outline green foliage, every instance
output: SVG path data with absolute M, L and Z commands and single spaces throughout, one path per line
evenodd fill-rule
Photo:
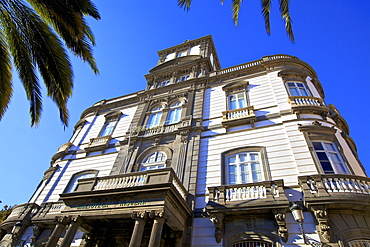
M 285 22 L 285 28 L 288 36 L 293 43 L 294 41 L 294 35 L 292 27 L 292 23 L 289 10 L 289 4 L 290 0 L 279 0 L 279 9 L 282 20 Z M 270 12 L 271 0 L 261 0 L 261 12 L 263 17 L 265 21 L 265 26 L 267 34 L 270 35 Z M 238 26 L 240 7 L 241 9 L 242 0 L 232 0 L 232 17 L 235 25 Z M 186 10 L 189 10 L 191 5 L 191 0 L 178 0 L 178 5 Z M 223 4 L 225 0 L 221 0 L 221 4 Z
M 27 0 L 32 7 L 20 0 L 0 0 L 0 121 L 4 115 L 7 109 L 13 93 L 12 78 L 12 65 L 14 66 L 24 86 L 30 105 L 31 126 L 37 126 L 40 120 L 42 109 L 42 97 L 38 74 L 40 74 L 47 90 L 47 94 L 55 103 L 59 109 L 60 119 L 64 125 L 68 126 L 68 118 L 67 101 L 72 96 L 73 82 L 73 75 L 72 66 L 64 46 L 68 48 L 73 54 L 89 64 L 92 70 L 97 74 L 98 70 L 92 54 L 92 47 L 95 43 L 94 37 L 85 20 L 86 15 L 100 20 L 99 12 L 90 0 Z
M 0 223 L 4 221 L 11 213 L 14 207 L 15 206 L 11 206 L 5 205 L 3 209 L 0 210 Z

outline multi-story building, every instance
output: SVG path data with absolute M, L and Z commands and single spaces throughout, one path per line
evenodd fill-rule
M 194 246 L 261 247 L 305 245 L 356 246 L 370 246 L 370 182 L 358 158 L 355 144 L 349 136 L 349 128 L 335 107 L 324 102 L 324 91 L 313 68 L 296 57 L 287 55 L 274 55 L 222 70 L 211 36 L 205 36 L 158 52 L 159 62 L 145 77 L 147 81 L 146 89 L 132 94 L 98 102 L 83 112 L 70 140 L 59 148 L 36 191 L 28 202 L 16 207 L 6 221 L 1 224 L 1 246 L 97 246 L 101 247 L 120 246 Z

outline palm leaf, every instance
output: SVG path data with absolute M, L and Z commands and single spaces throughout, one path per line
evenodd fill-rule
M 71 95 L 73 86 L 72 78 L 73 76 L 70 62 L 61 42 L 44 21 L 28 7 L 18 2 L 14 2 L 14 11 L 19 15 L 19 19 L 22 19 L 24 28 L 22 30 L 25 36 L 29 38 L 30 42 L 29 45 L 31 57 L 38 68 L 46 86 L 48 95 L 58 106 L 62 123 L 66 126 L 68 125 L 68 113 L 66 105 L 68 99 Z
M 178 0 L 177 3 L 178 1 L 178 5 L 188 11 L 190 8 L 191 4 L 191 0 Z
M 261 0 L 262 14 L 265 21 L 265 25 L 266 31 L 270 36 L 270 14 L 271 0 Z
M 290 15 L 289 10 L 289 0 L 279 0 L 279 8 L 281 15 L 281 16 L 285 23 L 285 28 L 288 35 L 291 41 L 294 42 L 294 36 L 292 28 L 292 24 Z
M 36 73 L 36 69 L 32 60 L 32 58 L 28 48 L 30 42 L 24 34 L 24 27 L 26 26 L 25 19 L 19 19 L 17 14 L 18 12 L 10 16 L 10 13 L 14 12 L 2 12 L 2 26 L 7 38 L 7 43 L 9 44 L 9 48 L 13 58 L 14 64 L 16 68 L 25 89 L 27 98 L 30 102 L 30 106 L 31 126 L 35 126 L 39 123 L 41 115 L 42 107 L 42 101 L 41 90 Z
M 243 0 L 232 0 L 232 17 L 235 25 L 238 26 L 239 18 L 239 14 L 242 1 Z
M 10 55 L 7 48 L 7 44 L 3 34 L 4 33 L 0 32 L 0 120 L 1 120 L 8 107 L 10 101 L 13 93 L 12 82 L 11 66 Z

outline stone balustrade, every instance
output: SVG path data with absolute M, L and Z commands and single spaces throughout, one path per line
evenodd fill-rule
M 215 202 L 222 203 L 220 204 L 225 204 L 229 202 L 237 201 L 241 201 L 261 199 L 275 199 L 279 197 L 283 188 L 282 181 L 268 181 L 253 183 L 232 185 L 222 186 L 209 187 L 209 200 Z
M 140 126 L 133 129 L 132 135 L 135 136 L 144 136 L 142 137 L 152 136 L 158 134 L 172 133 L 180 129 L 178 128 L 191 126 L 191 118 L 188 118 L 190 119 L 180 121 L 180 122 L 173 124 L 166 125 L 165 123 L 159 125 L 154 127 Z
M 290 96 L 288 100 L 290 104 L 298 106 L 325 106 L 324 101 L 320 98 L 318 98 L 310 96 Z
M 297 57 L 283 54 L 276 54 L 278 55 L 266 56 L 261 59 L 250 62 L 235 66 L 223 69 L 213 72 L 211 72 L 211 76 L 216 75 L 226 74 L 227 73 L 252 67 L 261 65 L 264 62 L 281 59 L 294 59 L 298 60 L 298 58 Z
M 78 184 L 76 188 L 76 192 L 85 191 L 99 191 L 119 189 L 126 188 L 132 188 L 149 185 L 166 184 L 164 183 L 172 184 L 180 195 L 185 199 L 187 195 L 187 191 L 177 177 L 172 168 L 164 168 L 162 169 L 150 170 L 146 171 L 130 173 L 118 175 L 111 176 L 90 178 L 82 179 L 78 180 Z
M 248 117 L 250 116 L 254 116 L 254 107 L 252 106 L 248 106 L 248 107 L 232 110 L 230 110 L 222 112 L 223 116 L 223 120 L 230 120 L 242 118 Z
M 370 193 L 370 178 L 351 175 L 340 174 L 320 175 L 304 176 L 299 177 L 300 183 L 304 190 L 314 195 L 316 194 L 325 195 L 329 195 L 340 194 L 339 196 L 343 196 L 342 194 L 353 194 L 351 193 L 369 195 Z

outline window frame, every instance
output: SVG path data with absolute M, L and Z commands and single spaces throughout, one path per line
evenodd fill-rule
M 229 167 L 228 158 L 234 155 L 246 153 L 258 153 L 259 155 L 259 161 L 260 169 L 262 176 L 261 181 L 257 182 L 270 181 L 271 179 L 271 175 L 268 162 L 266 148 L 261 146 L 249 146 L 247 147 L 236 148 L 234 149 L 228 150 L 222 153 L 221 154 L 221 166 L 222 174 L 221 183 L 224 185 L 235 185 L 230 183 L 229 182 Z M 253 181 L 251 182 L 247 182 L 246 184 L 250 183 L 254 183 Z M 240 183 L 235 183 L 235 184 L 239 184 Z
M 97 177 L 99 171 L 97 170 L 85 170 L 73 174 L 71 177 L 64 190 L 63 193 L 72 193 L 76 190 L 78 182 L 79 179 L 88 178 Z M 85 175 L 94 175 L 90 177 L 81 177 Z
M 227 185 L 243 184 L 260 182 L 264 181 L 264 173 L 261 165 L 261 161 L 260 152 L 252 151 L 242 152 L 230 155 L 226 157 L 226 170 L 227 176 L 225 176 Z M 236 170 L 231 174 L 231 167 L 234 166 Z M 258 164 L 258 169 L 254 169 L 253 164 Z M 235 162 L 231 163 L 230 159 L 235 157 Z M 261 179 L 254 179 L 255 175 L 259 176 Z M 241 160 L 242 156 L 246 156 L 245 161 Z M 255 160 L 250 157 L 256 156 L 259 158 Z M 232 174 L 234 174 L 233 183 L 231 180 Z
M 290 80 L 285 82 L 285 85 L 288 92 L 289 96 L 293 96 L 300 97 L 300 96 L 307 97 L 312 97 L 312 94 L 306 82 L 295 80 L 297 81 Z M 291 87 L 288 85 L 291 84 L 294 83 L 295 88 L 298 94 L 299 95 L 294 95 L 292 92 Z M 305 92 L 308 95 L 304 95 L 300 92 L 302 91 L 301 89 L 303 88 Z M 303 87 L 298 86 L 297 84 L 299 84 L 303 85 Z
M 151 153 L 144 158 L 142 163 L 140 163 L 139 170 L 137 171 L 145 171 L 158 169 L 165 168 L 166 166 L 166 164 L 167 156 L 165 152 L 158 150 L 156 151 Z M 150 160 L 147 160 L 153 156 L 154 154 L 155 158 L 154 156 L 154 162 L 147 162 Z M 142 169 L 144 168 L 150 168 L 148 169 Z
M 132 171 L 132 172 L 136 172 L 140 170 L 141 168 L 141 164 L 143 164 L 146 158 L 152 154 L 159 151 L 165 153 L 166 157 L 166 159 L 164 162 L 165 165 L 164 168 L 169 167 L 171 164 L 172 159 L 173 155 L 173 150 L 168 147 L 163 145 L 159 145 L 155 147 L 151 147 L 141 152 L 137 157 L 135 162 L 131 168 L 128 169 Z
M 311 142 L 313 149 L 313 151 L 318 162 L 320 169 L 323 174 L 344 174 L 348 175 L 352 173 L 351 172 L 347 164 L 347 163 L 335 142 L 324 140 L 312 140 Z M 331 168 L 332 173 L 328 170 L 325 170 L 323 163 L 324 162 L 328 162 Z M 319 150 L 315 148 L 315 143 L 320 143 L 323 149 Z M 319 157 L 323 155 L 320 155 L 317 153 L 325 154 L 325 155 L 327 159 L 325 160 Z M 333 159 L 333 155 L 334 153 L 338 157 L 338 161 L 334 161 Z M 330 144 L 333 150 L 329 150 L 327 147 L 328 144 Z M 344 170 L 341 173 L 340 170 Z
M 117 111 L 110 113 L 106 115 L 105 116 L 105 121 L 98 135 L 98 137 L 111 136 L 114 132 L 119 120 L 123 114 L 122 113 L 121 111 Z M 104 134 L 107 128 L 112 122 L 113 124 L 113 125 L 108 133 L 109 134 Z
M 181 101 L 176 101 L 175 103 L 171 104 L 167 112 L 167 114 L 165 124 L 168 125 L 177 123 L 181 121 L 182 116 L 183 102 Z M 172 115 L 171 112 L 174 112 L 175 119 L 170 119 Z
M 245 108 L 249 106 L 249 104 L 246 92 L 245 91 L 242 91 L 238 92 L 227 94 L 227 110 L 234 110 Z M 232 109 L 231 105 L 231 101 L 230 99 L 231 97 L 235 97 L 236 98 L 235 102 L 237 103 L 235 104 L 239 104 L 239 100 L 238 96 L 241 94 L 243 94 L 244 106 L 242 107 L 235 105 L 237 106 L 233 109 Z
M 160 106 L 152 107 L 152 109 L 149 113 L 147 117 L 146 124 L 146 128 L 154 128 L 160 126 L 162 122 L 164 106 L 162 105 L 158 105 Z M 154 123 L 152 124 L 151 125 L 151 120 L 154 119 Z

